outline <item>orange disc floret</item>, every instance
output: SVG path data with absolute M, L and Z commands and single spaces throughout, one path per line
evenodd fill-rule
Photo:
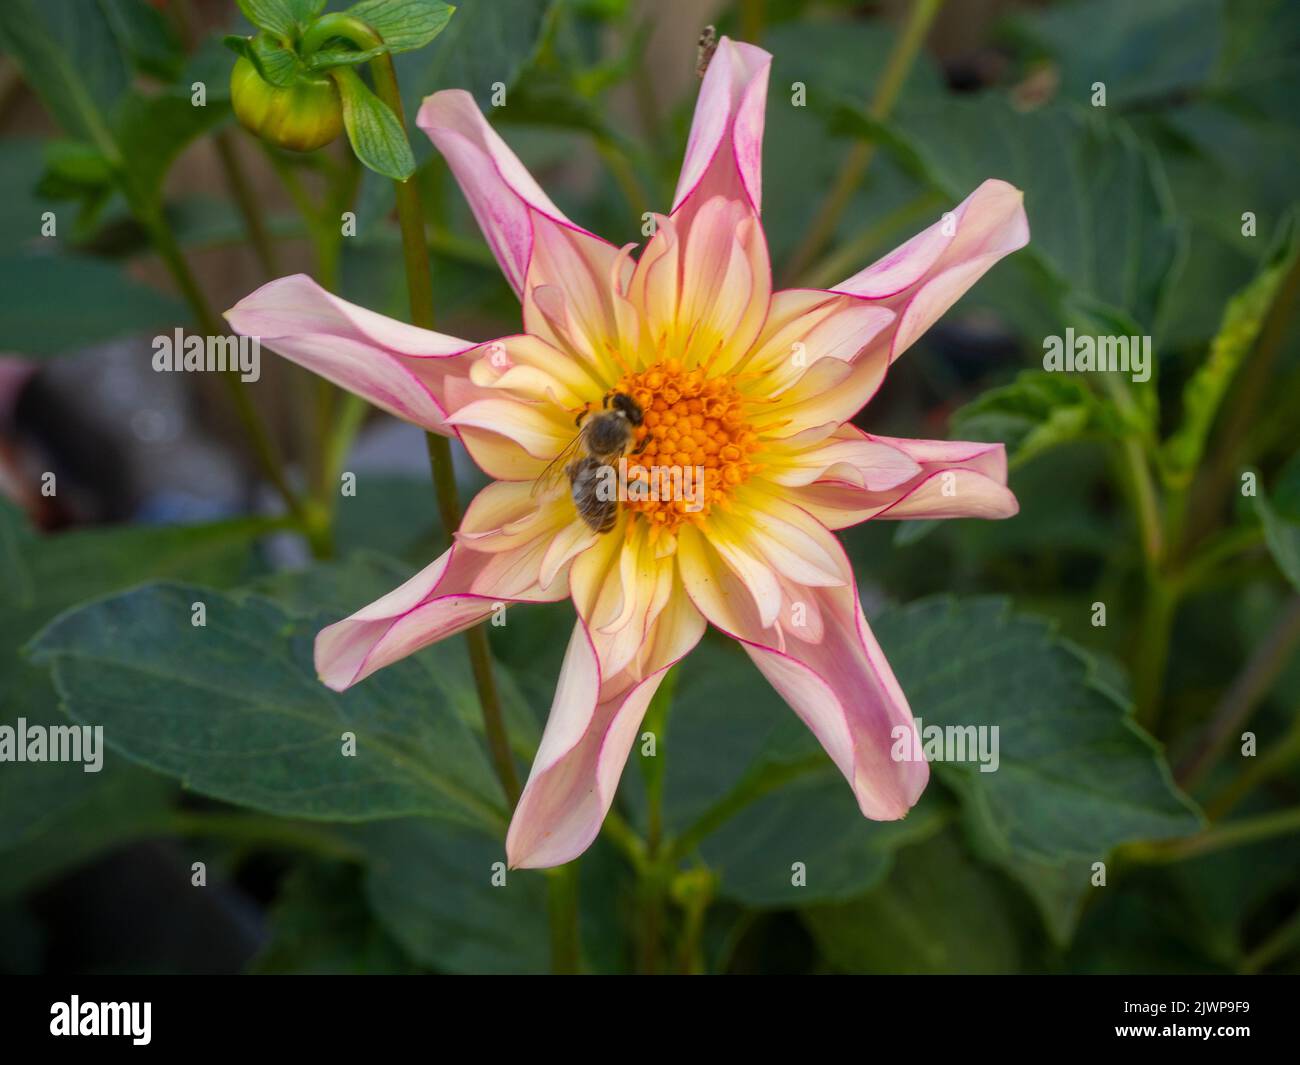
M 758 468 L 751 460 L 760 443 L 748 422 L 745 399 L 729 375 L 709 377 L 700 367 L 685 372 L 678 360 L 669 359 L 641 371 L 623 375 L 614 388 L 633 397 L 642 408 L 643 420 L 632 454 L 627 455 L 629 485 L 637 479 L 645 486 L 639 491 L 630 487 L 625 504 L 632 513 L 643 515 L 653 528 L 671 534 L 684 520 L 699 524 L 715 505 L 726 509 L 730 495 Z M 704 475 L 702 489 L 698 483 L 699 471 Z M 634 476 L 639 466 L 644 473 Z

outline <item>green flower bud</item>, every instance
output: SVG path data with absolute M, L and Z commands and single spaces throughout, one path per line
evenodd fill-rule
M 322 147 L 337 138 L 343 129 L 342 105 L 337 89 L 329 76 L 304 74 L 287 87 L 278 87 L 265 81 L 249 59 L 241 56 L 234 65 L 231 78 L 232 103 L 235 114 L 243 126 L 265 141 L 290 150 L 306 152 Z

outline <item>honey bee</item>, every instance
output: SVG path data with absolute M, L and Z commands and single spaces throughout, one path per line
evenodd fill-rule
M 621 392 L 609 392 L 603 399 L 602 410 L 594 414 L 585 410 L 575 418 L 579 431 L 574 438 L 550 463 L 534 484 L 534 493 L 555 483 L 561 473 L 568 477 L 572 497 L 579 515 L 592 530 L 601 533 L 611 531 L 617 519 L 618 499 L 602 499 L 597 489 L 606 475 L 602 472 L 628 452 L 636 438 L 635 430 L 642 424 L 643 414 L 640 406 L 631 396 Z

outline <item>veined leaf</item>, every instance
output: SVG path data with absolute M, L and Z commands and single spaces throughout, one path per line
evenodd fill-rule
M 355 71 L 348 67 L 335 67 L 330 73 L 338 87 L 342 102 L 345 128 L 357 158 L 367 167 L 394 180 L 404 181 L 414 173 L 415 163 L 405 132 L 397 116 L 364 83 Z
M 358 18 L 376 31 L 392 52 L 405 52 L 422 48 L 433 40 L 446 26 L 456 8 L 439 0 L 362 0 L 345 11 L 348 15 Z
M 269 600 L 237 597 L 196 586 L 153 584 L 78 608 L 57 619 L 29 645 L 32 660 L 49 665 L 65 711 L 76 721 L 103 723 L 108 744 L 137 762 L 179 779 L 207 795 L 285 816 L 353 821 L 417 814 L 497 828 L 501 822 L 495 782 L 481 749 L 417 662 L 400 663 L 346 693 L 333 693 L 318 681 L 312 662 L 312 641 L 326 620 L 293 618 Z M 205 605 L 205 625 L 191 624 L 196 602 Z

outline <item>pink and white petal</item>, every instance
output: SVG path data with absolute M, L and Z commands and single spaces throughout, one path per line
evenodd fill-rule
M 547 546 L 570 525 L 580 523 L 566 486 L 561 484 L 546 492 L 537 492 L 532 481 L 494 481 L 483 488 L 468 506 L 455 537 L 474 551 L 498 553 L 515 549 L 544 536 Z M 550 584 L 549 579 L 543 579 L 541 584 Z
M 398 417 L 435 432 L 452 435 L 445 423 L 446 416 L 478 391 L 469 380 L 469 370 L 480 345 L 393 320 L 334 296 L 304 274 L 297 274 L 269 282 L 241 300 L 224 315 L 236 334 L 252 337 L 283 356 Z
M 717 195 L 747 203 L 757 215 L 761 205 L 761 154 L 767 85 L 772 56 L 762 49 L 722 37 L 702 82 L 675 195 L 673 213 L 685 222 L 700 204 Z
M 539 230 L 567 229 L 601 245 L 606 242 L 574 225 L 547 196 L 513 152 L 485 120 L 471 94 L 462 90 L 443 90 L 424 99 L 416 122 L 446 159 L 504 273 L 517 293 L 522 295 Z
M 372 673 L 446 637 L 470 627 L 489 615 L 498 601 L 552 602 L 565 597 L 567 581 L 557 580 L 547 590 L 538 585 L 536 563 L 528 574 L 529 558 L 537 553 L 535 543 L 511 552 L 489 554 L 472 551 L 456 543 L 448 551 L 395 590 L 343 620 L 323 629 L 315 640 L 315 666 L 322 682 L 334 690 L 344 690 Z
M 852 786 L 864 816 L 879 820 L 899 819 L 916 802 L 929 776 L 926 762 L 896 762 L 891 756 L 897 729 L 915 729 L 907 702 L 863 616 L 847 561 L 840 550 L 839 568 L 850 580 L 836 587 L 788 587 L 785 594 L 793 599 L 782 608 L 780 623 L 765 629 L 731 575 L 703 536 L 679 536 L 679 564 L 686 590 L 707 620 L 742 643 L 752 660 L 815 735 Z
M 934 440 L 899 438 L 867 433 L 853 427 L 845 427 L 846 431 L 859 435 L 865 441 L 889 446 L 905 453 L 916 462 L 927 468 L 961 467 L 979 472 L 1005 485 L 1007 477 L 1007 463 L 1005 447 L 1002 443 Z
M 1018 513 L 1018 502 L 1006 485 L 1006 462 L 1004 445 L 978 442 L 913 440 L 871 436 L 849 426 L 844 430 L 860 434 L 864 441 L 886 444 L 903 452 L 919 464 L 918 474 L 885 490 L 871 490 L 840 479 L 829 478 L 787 489 L 793 502 L 817 517 L 826 526 L 835 530 L 874 518 L 901 519 L 971 517 L 989 519 L 1005 519 Z
M 889 366 L 999 259 L 1027 243 L 1029 235 L 1020 191 L 1002 181 L 986 181 L 947 217 L 863 271 L 828 292 L 778 293 L 763 336 L 745 366 L 765 374 L 754 387 L 773 395 L 773 388 L 783 389 L 781 408 L 762 415 L 777 436 L 787 436 L 830 421 L 849 421 L 879 389 Z M 837 354 L 851 366 L 850 372 L 837 374 L 819 363 L 811 338 L 829 328 Z M 858 314 L 889 312 L 889 319 L 865 318 L 860 329 L 854 329 L 851 305 Z M 801 370 L 791 354 L 797 350 L 807 368 Z M 847 304 L 832 301 L 848 298 Z
M 507 857 L 511 868 L 543 868 L 566 863 L 581 854 L 595 839 L 616 793 L 618 782 L 648 705 L 668 669 L 694 647 L 704 630 L 704 620 L 678 588 L 659 615 L 645 641 L 639 669 L 610 673 L 603 669 L 602 646 L 580 619 L 574 629 L 546 728 L 523 794 L 512 818 L 507 838 Z
M 1022 192 L 1004 181 L 989 179 L 942 219 L 868 267 L 831 289 L 877 302 L 882 300 L 899 314 L 890 342 L 889 359 L 891 363 L 961 297 L 994 263 L 1029 243 L 1029 232 Z
M 617 364 L 611 358 L 611 349 L 616 349 L 620 327 L 615 285 L 627 261 L 621 250 L 581 231 L 540 221 L 535 228 L 535 241 L 522 296 L 525 331 L 541 336 L 602 380 L 609 380 Z
M 491 398 L 475 400 L 460 409 L 447 421 L 458 433 L 474 461 L 491 477 L 497 480 L 533 480 L 540 476 L 551 461 L 572 442 L 578 431 L 563 409 L 551 404 L 528 403 L 493 394 Z
M 760 334 L 769 312 L 772 279 L 765 238 L 759 220 L 746 203 L 715 197 L 702 204 L 686 232 L 685 247 L 682 263 L 681 296 L 675 317 L 677 326 L 674 351 L 687 368 L 706 362 L 715 373 L 726 373 L 744 357 Z
M 740 367 L 748 377 L 742 386 L 749 394 L 782 399 L 780 403 L 758 410 L 752 424 L 767 436 L 787 438 L 825 424 L 845 421 L 859 409 L 883 382 L 887 367 L 887 343 L 881 343 L 892 331 L 896 315 L 891 309 L 853 297 L 813 290 L 788 290 L 775 294 L 762 336 Z
M 680 274 L 681 244 L 676 227 L 670 218 L 655 214 L 655 230 L 637 262 L 627 288 L 627 299 L 639 313 L 640 323 L 645 332 L 644 347 L 652 351 L 664 350 L 676 331 L 681 283 Z
M 541 338 L 527 333 L 500 338 L 485 345 L 469 364 L 469 380 L 478 389 L 477 398 L 485 398 L 487 389 L 495 389 L 529 402 L 549 403 L 575 410 L 602 397 L 605 390 L 603 383 L 590 373 L 587 368 Z
M 784 648 L 740 639 L 747 653 L 770 682 L 814 734 L 851 785 L 863 815 L 874 820 L 902 819 L 919 798 L 928 781 L 929 769 L 924 759 L 898 760 L 892 756 L 899 738 L 911 732 L 907 750 L 921 749 L 909 705 L 862 612 L 854 586 L 838 588 L 807 589 L 808 600 L 816 604 L 821 630 L 817 642 L 797 638 L 796 630 L 788 630 Z
M 873 491 L 887 490 L 908 481 L 921 472 L 920 461 L 890 438 L 868 436 L 851 425 L 836 427 L 830 436 L 803 445 L 806 434 L 774 442 L 764 451 L 762 480 L 786 487 L 799 487 L 821 480 L 840 481 Z M 818 427 L 808 433 L 817 434 L 823 427 Z

